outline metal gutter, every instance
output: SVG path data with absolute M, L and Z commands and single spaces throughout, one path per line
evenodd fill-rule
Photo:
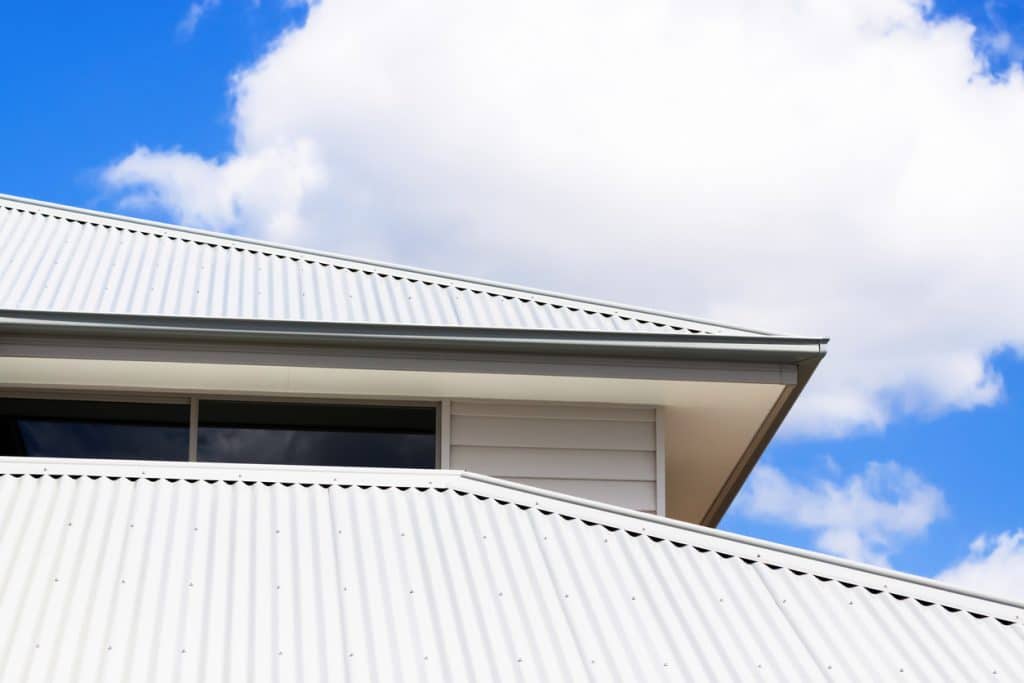
M 242 342 L 297 343 L 317 345 L 436 348 L 466 350 L 509 350 L 547 353 L 620 355 L 690 359 L 731 360 L 794 363 L 824 355 L 828 339 L 581 331 L 560 331 L 354 323 L 331 323 L 237 319 L 131 315 L 0 309 L 0 333 L 21 334 L 93 335 L 123 337 L 188 338 L 198 340 L 229 340 Z

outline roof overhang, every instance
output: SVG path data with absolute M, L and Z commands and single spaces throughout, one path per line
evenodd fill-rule
M 805 338 L 562 331 L 279 321 L 0 310 L 0 389 L 160 394 L 293 396 L 321 398 L 342 395 L 370 398 L 480 398 L 646 404 L 664 408 L 669 447 L 666 453 L 669 516 L 716 526 L 825 353 L 826 339 Z

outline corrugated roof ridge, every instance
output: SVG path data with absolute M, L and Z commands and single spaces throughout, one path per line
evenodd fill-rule
M 0 193 L 0 204 L 10 210 L 23 211 L 83 224 L 193 242 L 205 246 L 227 248 L 283 258 L 372 275 L 422 283 L 429 286 L 447 287 L 545 306 L 634 321 L 640 324 L 692 334 L 734 334 L 775 337 L 784 335 L 676 315 L 670 313 L 479 279 L 381 262 L 322 251 L 277 244 L 245 237 L 57 204 Z
M 977 618 L 991 618 L 1004 625 L 1024 625 L 1024 603 L 976 592 L 921 577 L 726 532 L 460 470 L 304 467 L 277 465 L 234 465 L 222 463 L 160 462 L 0 457 L 0 476 L 98 477 L 135 480 L 281 485 L 363 487 L 450 491 L 550 514 L 557 514 L 566 519 L 660 542 L 667 541 L 679 547 L 689 546 L 700 552 L 713 552 L 724 558 L 734 557 L 748 564 L 758 564 L 770 570 L 786 570 L 798 575 L 811 575 L 824 582 L 835 581 L 847 588 L 861 588 L 873 593 L 885 593 L 898 600 L 912 599 L 924 607 L 939 607 L 952 612 L 966 612 Z

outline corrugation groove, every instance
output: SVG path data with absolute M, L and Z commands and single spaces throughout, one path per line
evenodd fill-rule
M 189 316 L 307 321 L 489 327 L 548 330 L 596 330 L 630 332 L 676 331 L 685 334 L 747 334 L 706 324 L 626 311 L 501 288 L 455 282 L 411 272 L 373 267 L 324 256 L 280 253 L 224 238 L 208 238 L 183 231 L 80 221 L 21 208 L 6 199 L 0 206 L 0 264 L 0 308 L 150 315 Z
M 813 576 L 598 524 L 572 516 L 447 488 L 341 484 L 272 483 L 112 477 L 0 475 L 0 677 L 12 680 L 436 680 L 778 680 L 819 678 L 936 680 L 1024 677 L 1024 627 Z

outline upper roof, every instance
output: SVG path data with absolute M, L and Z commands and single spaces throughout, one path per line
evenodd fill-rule
M 656 312 L 335 255 L 274 245 L 259 241 L 0 195 L 0 309 L 307 322 L 352 323 L 564 331 L 590 331 L 722 336 L 756 338 L 774 335 Z
M 474 475 L 449 471 L 365 470 L 0 458 L 0 635 L 0 678 L 14 680 L 420 680 L 810 680 L 1024 680 L 1024 606 L 973 594 L 929 581 Z

